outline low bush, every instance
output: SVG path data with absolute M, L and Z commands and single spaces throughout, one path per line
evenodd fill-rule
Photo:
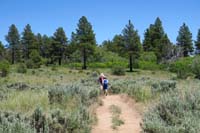
M 134 97 L 136 101 L 145 101 L 152 98 L 153 97 L 152 93 L 165 93 L 174 90 L 176 90 L 176 82 L 171 80 L 157 81 L 155 81 L 147 77 L 148 78 L 143 77 L 143 78 L 135 80 L 130 79 L 122 80 L 115 80 L 110 82 L 112 83 L 109 89 L 109 92 L 114 94 L 125 93 L 132 97 Z
M 192 64 L 191 69 L 192 67 L 192 71 L 196 76 L 196 77 L 200 79 L 200 56 L 196 56 L 193 61 Z
M 8 90 L 9 89 L 5 89 L 0 87 L 0 101 L 1 101 L 7 98 Z
M 145 61 L 139 61 L 139 68 L 145 70 L 159 70 L 161 68 L 160 65 L 155 62 Z
M 141 61 L 152 62 L 156 63 L 157 62 L 157 58 L 154 52 L 143 52 L 140 56 L 139 60 Z
M 112 70 L 112 74 L 115 75 L 119 75 L 117 76 L 124 75 L 125 75 L 125 69 L 122 67 L 118 67 L 120 66 L 116 67 L 113 67 Z
M 9 89 L 22 90 L 26 90 L 32 88 L 30 86 L 25 83 L 21 82 L 16 82 L 18 83 L 12 83 L 7 85 L 8 90 Z
M 69 68 L 73 69 L 77 68 L 75 69 L 79 68 L 79 69 L 82 67 L 82 63 L 69 63 L 68 66 Z
M 56 122 L 50 122 L 52 123 L 50 127 L 49 128 L 55 132 L 66 132 L 65 129 L 68 132 L 90 132 L 91 127 L 90 126 L 92 119 L 91 115 L 89 115 L 89 111 L 88 108 L 95 100 L 96 102 L 100 93 L 98 87 L 97 80 L 93 78 L 86 78 L 69 85 L 65 86 L 59 85 L 52 87 L 48 92 L 48 97 L 51 104 L 59 104 L 63 105 L 67 103 L 70 103 L 74 97 L 77 102 L 76 101 L 76 106 L 72 113 L 63 115 L 60 116 L 62 117 L 55 118 L 51 118 L 53 121 L 56 120 Z
M 176 87 L 176 82 L 171 80 L 165 80 L 161 81 L 152 83 L 151 88 L 153 93 L 158 92 L 165 92 L 174 91 Z
M 148 111 L 144 116 L 142 127 L 144 133 L 192 133 L 196 133 L 200 131 L 200 125 L 199 127 L 200 119 L 200 110 L 199 112 L 200 106 L 200 91 L 198 90 L 188 90 L 183 93 L 173 91 L 164 96 L 160 99 L 160 103 Z
M 56 66 L 52 66 L 51 69 L 53 71 L 57 71 L 57 67 Z
M 181 58 L 178 60 L 174 62 L 169 65 L 169 69 L 171 72 L 175 72 L 176 73 L 178 78 L 184 79 L 188 77 L 192 71 L 191 67 L 193 59 L 192 57 L 184 57 L 186 58 Z
M 41 108 L 39 107 L 37 107 L 31 117 L 31 123 L 32 127 L 34 127 L 37 133 L 48 133 L 49 129 L 48 123 L 46 118 Z
M 8 75 L 10 66 L 8 61 L 4 60 L 2 61 L 0 61 L 0 77 L 6 77 Z
M 21 64 L 18 64 L 17 68 L 17 72 L 20 73 L 26 73 L 27 72 L 27 68 L 25 64 L 23 63 L 19 63 Z
M 31 60 L 27 60 L 26 63 L 26 67 L 29 68 L 29 69 L 34 68 L 34 62 Z
M 113 83 L 110 88 L 109 91 L 109 92 L 114 94 L 125 93 L 132 97 L 134 97 L 136 101 L 145 101 L 151 98 L 152 97 L 150 87 L 148 87 L 147 88 L 146 83 L 143 79 L 142 82 L 139 80 L 134 80 L 128 79 L 126 80 L 120 80 L 110 81 Z
M 36 69 L 36 68 L 40 68 L 40 67 L 42 64 L 42 58 L 39 54 L 38 51 L 34 50 L 30 53 L 30 59 L 26 61 L 26 64 L 27 68 Z
M 35 132 L 34 128 L 32 128 L 30 123 L 27 118 L 20 114 L 12 112 L 0 112 L 0 132 L 3 133 L 35 133 Z

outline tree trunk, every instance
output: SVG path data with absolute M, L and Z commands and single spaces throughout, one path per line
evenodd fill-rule
M 13 47 L 12 50 L 12 64 L 14 64 L 15 57 L 15 53 L 13 52 L 15 52 Z
M 83 50 L 83 65 L 82 69 L 86 69 L 85 70 L 87 69 L 86 62 L 86 51 L 84 47 Z
M 133 72 L 132 67 L 132 54 L 130 54 L 129 58 L 129 62 L 130 72 Z
M 184 57 L 187 57 L 188 55 L 188 51 L 185 50 L 183 53 Z
M 27 59 L 29 59 L 29 48 L 27 48 Z
M 59 66 L 61 66 L 62 54 L 61 49 L 58 51 L 60 51 L 59 60 L 58 58 L 59 62 Z
M 61 66 L 61 57 L 59 57 L 59 66 Z

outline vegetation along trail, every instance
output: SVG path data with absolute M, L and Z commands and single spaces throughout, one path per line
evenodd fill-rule
M 92 133 L 117 133 L 139 133 L 141 130 L 140 126 L 141 120 L 141 116 L 138 112 L 133 101 L 129 99 L 125 98 L 124 98 L 120 95 L 110 95 L 102 98 L 103 104 L 102 106 L 98 107 L 96 111 L 97 119 L 97 125 L 94 126 L 92 130 Z M 115 129 L 112 128 L 112 114 L 109 108 L 113 105 L 117 106 L 121 109 L 120 120 L 121 118 L 124 123 Z

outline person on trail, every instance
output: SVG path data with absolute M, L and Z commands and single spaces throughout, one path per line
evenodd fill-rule
M 108 80 L 105 76 L 103 79 L 103 87 L 104 95 L 106 95 L 107 97 L 108 93 Z
M 103 81 L 104 77 L 105 77 L 103 73 L 101 73 L 99 78 L 100 88 L 102 91 L 103 89 Z

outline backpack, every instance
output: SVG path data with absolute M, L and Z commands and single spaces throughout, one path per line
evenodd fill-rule
M 108 85 L 108 79 L 104 79 L 103 82 L 104 85 Z

